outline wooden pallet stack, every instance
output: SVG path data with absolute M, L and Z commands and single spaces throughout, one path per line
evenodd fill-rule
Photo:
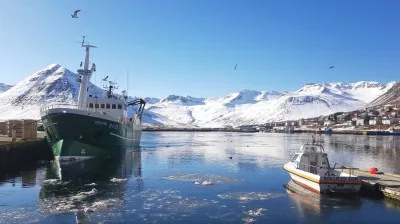
M 7 122 L 5 121 L 0 121 L 0 135 L 8 135 L 8 131 Z
M 28 119 L 24 120 L 9 120 L 5 123 L 7 123 L 7 133 L 9 137 L 12 137 L 12 133 L 14 129 L 16 134 L 15 137 L 17 138 L 21 138 L 30 139 L 37 138 L 37 121 L 35 120 Z
M 24 120 L 23 121 L 23 138 L 28 138 L 30 139 L 37 138 L 37 122 L 36 120 L 26 119 Z
M 7 121 L 8 131 L 8 136 L 11 137 L 12 137 L 12 133 L 14 129 L 16 134 L 15 137 L 18 138 L 23 138 L 23 120 L 9 120 Z

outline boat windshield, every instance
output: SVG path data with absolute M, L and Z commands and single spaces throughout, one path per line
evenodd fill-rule
M 303 152 L 324 152 L 324 150 L 322 146 L 321 145 L 313 144 L 305 144 L 303 147 Z
M 291 162 L 295 162 L 299 155 L 300 154 L 295 154 L 291 160 Z

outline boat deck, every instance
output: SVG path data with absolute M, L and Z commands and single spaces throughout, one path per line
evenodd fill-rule
M 383 193 L 383 195 L 389 198 L 400 200 L 400 175 L 392 174 L 388 173 L 380 174 L 370 174 L 370 172 L 365 170 L 352 168 L 352 174 L 357 176 L 363 181 L 362 186 L 366 189 L 370 191 Z M 337 170 L 345 173 L 349 173 L 349 169 L 342 169 L 340 168 L 335 170 Z

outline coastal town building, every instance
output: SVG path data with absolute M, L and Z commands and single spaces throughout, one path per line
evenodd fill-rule
M 378 125 L 382 124 L 382 117 L 378 116 L 374 117 L 371 117 L 369 120 L 369 125 Z
M 364 118 L 356 118 L 355 120 L 356 126 L 363 126 L 364 124 Z

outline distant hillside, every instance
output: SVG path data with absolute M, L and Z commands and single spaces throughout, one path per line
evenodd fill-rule
M 6 84 L 0 83 L 0 93 L 5 92 L 12 87 L 12 85 L 8 85 Z
M 391 103 L 395 101 L 399 102 L 400 100 L 400 83 L 396 83 L 385 93 L 380 96 L 367 105 L 367 107 L 379 106 L 380 105 Z

